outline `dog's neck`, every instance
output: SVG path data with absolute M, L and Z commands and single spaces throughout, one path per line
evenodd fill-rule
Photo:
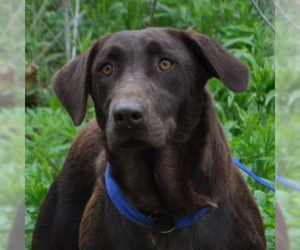
M 131 202 L 138 208 L 144 211 L 154 212 L 155 211 L 177 215 L 188 213 L 207 205 L 217 206 L 219 200 L 230 194 L 235 176 L 232 172 L 232 161 L 228 146 L 219 121 L 213 107 L 211 98 L 207 95 L 208 99 L 204 109 L 202 110 L 201 117 L 188 140 L 181 142 L 175 142 L 169 141 L 166 146 L 158 149 L 149 149 L 144 151 L 108 153 L 108 157 L 113 167 L 113 176 Z

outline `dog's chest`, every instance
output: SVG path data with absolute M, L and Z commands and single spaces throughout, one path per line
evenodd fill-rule
M 171 250 L 169 249 L 176 250 L 206 250 L 210 249 L 219 250 L 219 248 L 215 248 L 214 243 L 210 242 L 208 238 L 201 237 L 201 234 L 198 234 L 198 230 L 195 228 L 191 230 L 189 229 L 180 230 L 176 232 L 173 232 L 169 234 L 159 234 L 149 233 L 147 245 L 149 246 L 149 250 Z M 224 248 L 221 249 L 224 250 Z

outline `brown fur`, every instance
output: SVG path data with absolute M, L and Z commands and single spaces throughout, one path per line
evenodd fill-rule
M 215 77 L 221 79 L 225 86 L 236 92 L 244 91 L 248 88 L 249 75 L 248 68 L 231 55 L 213 39 L 190 31 L 179 31 L 171 29 L 145 29 L 147 30 L 122 32 L 110 35 L 97 41 L 87 52 L 67 65 L 54 77 L 54 90 L 76 124 L 81 123 L 85 114 L 87 95 L 91 94 L 95 107 L 97 121 L 90 122 L 79 135 L 71 148 L 62 173 L 51 189 L 40 213 L 34 236 L 33 249 L 128 250 L 167 250 L 222 250 L 266 250 L 263 224 L 257 207 L 245 181 L 233 163 L 226 139 L 215 111 L 212 98 L 205 85 L 208 79 Z M 112 175 L 130 202 L 143 213 L 150 214 L 157 212 L 174 218 L 187 213 L 191 213 L 205 206 L 210 206 L 212 210 L 193 226 L 166 234 L 160 234 L 165 225 L 158 222 L 157 228 L 151 230 L 137 225 L 120 214 L 109 198 L 106 192 L 104 174 L 107 161 L 112 164 Z M 138 121 L 123 117 L 117 121 L 115 113 L 120 112 L 120 108 L 126 108 L 126 112 L 139 112 Z M 167 58 L 174 62 L 173 67 L 168 71 L 162 72 L 156 67 L 161 59 Z M 113 73 L 108 76 L 101 73 L 102 67 L 108 63 L 113 66 Z

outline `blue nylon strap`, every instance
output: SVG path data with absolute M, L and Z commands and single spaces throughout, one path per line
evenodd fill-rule
M 105 176 L 106 187 L 108 194 L 111 200 L 120 213 L 128 219 L 143 227 L 154 228 L 156 224 L 154 219 L 148 217 L 135 208 L 127 199 L 118 185 L 112 177 L 111 172 L 111 166 L 108 161 L 106 169 Z M 174 229 L 181 229 L 193 225 L 197 221 L 202 218 L 205 214 L 209 212 L 210 207 L 205 207 L 193 213 L 185 215 L 176 219 Z
M 149 217 L 142 213 L 132 205 L 123 193 L 121 189 L 112 177 L 111 170 L 111 166 L 109 162 L 107 162 L 106 170 L 105 175 L 105 179 L 106 187 L 108 195 L 115 206 L 120 213 L 128 219 L 132 221 L 141 226 L 149 228 L 155 228 L 156 224 L 155 219 Z M 181 229 L 192 225 L 199 220 L 206 214 L 210 211 L 211 207 L 204 207 L 199 210 L 195 212 L 190 214 L 184 215 L 176 219 L 174 229 Z M 265 186 L 274 191 L 276 189 L 260 178 L 251 171 L 241 164 L 237 159 L 233 159 L 233 161 L 236 165 L 250 176 L 259 183 Z
M 187 215 L 185 215 L 177 219 L 175 225 L 175 229 L 180 229 L 191 226 L 192 225 L 202 218 L 204 215 L 210 211 L 210 207 L 205 207 L 191 214 Z
M 233 161 L 237 167 L 238 167 L 246 173 L 251 177 L 257 182 L 273 191 L 275 191 L 275 188 L 265 181 L 263 180 L 247 168 L 242 164 L 235 158 L 233 158 Z
M 289 187 L 294 190 L 300 192 L 300 187 L 298 186 L 297 186 L 288 180 L 284 178 L 277 174 L 275 174 L 275 179 L 279 182 L 283 184 L 288 187 Z
M 111 172 L 111 166 L 109 162 L 108 161 L 106 169 L 105 178 L 105 179 L 107 191 L 110 198 L 120 213 L 126 217 L 128 219 L 142 226 L 147 227 L 153 228 L 155 225 L 155 221 L 151 218 L 148 217 L 137 210 L 127 199 L 118 185 L 112 177 Z

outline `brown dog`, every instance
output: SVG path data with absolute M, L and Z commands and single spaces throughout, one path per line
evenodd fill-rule
M 263 223 L 256 205 L 241 174 L 233 164 L 229 148 L 214 108 L 212 99 L 205 86 L 210 77 L 218 77 L 231 91 L 240 92 L 247 90 L 249 78 L 248 68 L 230 54 L 213 39 L 190 31 L 180 31 L 164 28 L 153 28 L 144 30 L 121 32 L 107 36 L 99 40 L 85 53 L 61 69 L 54 78 L 54 90 L 76 125 L 80 124 L 84 118 L 89 93 L 93 99 L 97 121 L 90 122 L 80 133 L 70 151 L 61 174 L 52 186 L 40 212 L 33 240 L 33 249 L 130 250 L 202 250 L 262 250 L 266 248 Z M 145 217 L 155 214 L 155 226 L 151 228 L 142 226 L 120 213 L 113 200 L 108 194 L 105 172 L 108 160 L 111 165 L 111 175 L 130 204 Z M 191 215 L 204 208 L 209 208 L 208 212 L 185 228 L 177 229 L 174 223 L 184 215 Z

